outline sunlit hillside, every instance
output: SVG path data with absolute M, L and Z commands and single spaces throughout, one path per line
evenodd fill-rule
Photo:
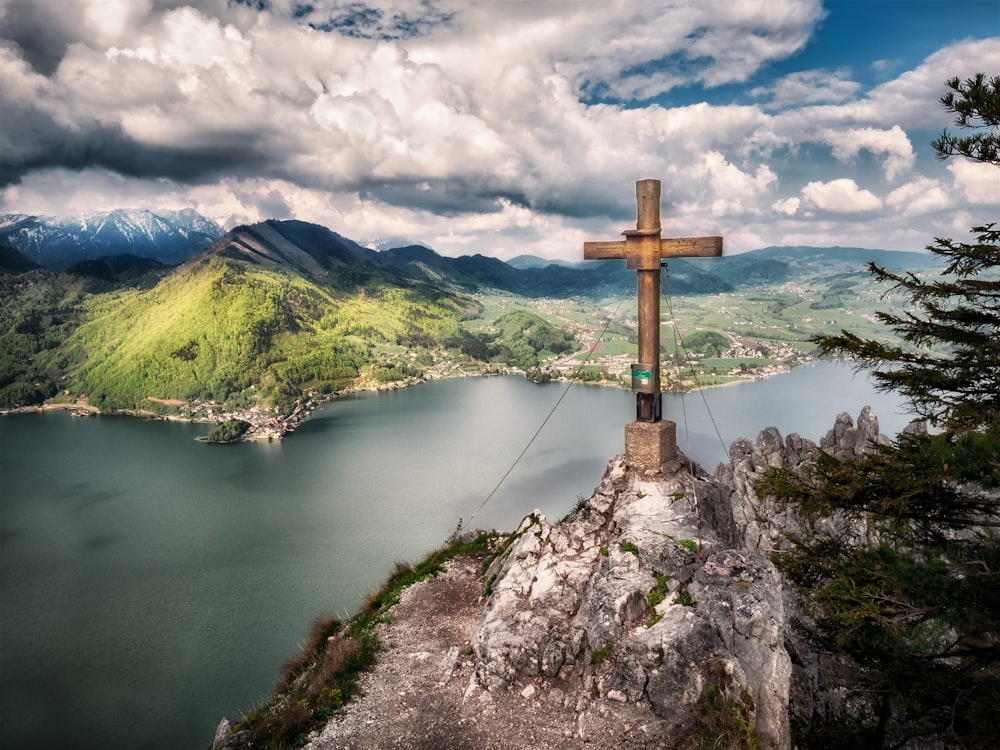
M 190 268 L 173 274 L 149 291 L 125 290 L 89 298 L 82 324 L 67 342 L 73 363 L 67 387 L 101 408 L 164 410 L 173 401 L 214 401 L 231 405 L 251 405 L 259 399 L 286 414 L 309 392 L 327 393 L 348 384 L 374 359 L 374 344 L 436 345 L 455 335 L 470 302 L 426 288 L 370 285 L 352 293 L 336 292 L 283 268 L 265 268 L 243 260 L 209 255 Z

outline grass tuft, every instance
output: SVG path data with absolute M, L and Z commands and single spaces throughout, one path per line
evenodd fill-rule
M 752 694 L 745 688 L 735 692 L 732 688 L 732 678 L 726 671 L 724 663 L 716 659 L 706 669 L 706 689 L 699 710 L 696 750 L 757 750 L 761 747 L 760 738 L 754 726 L 755 706 Z
M 590 660 L 592 665 L 598 665 L 603 663 L 613 649 L 614 643 L 609 641 L 592 652 Z
M 646 596 L 646 600 L 650 607 L 654 607 L 661 603 L 665 599 L 670 578 L 668 575 L 655 574 L 656 582 L 653 587 Z
M 698 551 L 698 544 L 696 541 L 688 539 L 682 539 L 678 540 L 678 544 L 693 554 L 697 555 Z
M 447 545 L 417 564 L 397 563 L 394 572 L 383 586 L 371 594 L 354 617 L 345 623 L 333 617 L 321 619 L 314 623 L 298 654 L 285 665 L 274 693 L 267 704 L 254 709 L 233 727 L 233 731 L 249 730 L 254 733 L 254 747 L 263 750 L 283 750 L 305 744 L 309 733 L 319 728 L 340 710 L 357 693 L 359 675 L 372 667 L 382 646 L 375 632 L 375 626 L 387 618 L 389 609 L 398 602 L 403 591 L 411 585 L 439 573 L 447 561 L 456 557 L 494 554 L 500 535 L 484 532 L 468 542 L 453 537 Z

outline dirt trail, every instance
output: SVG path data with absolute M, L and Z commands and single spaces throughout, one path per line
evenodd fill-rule
M 480 617 L 482 585 L 478 559 L 460 558 L 449 562 L 445 571 L 404 591 L 400 602 L 390 612 L 391 622 L 378 626 L 378 634 L 386 648 L 371 671 L 362 676 L 360 684 L 363 695 L 349 703 L 344 714 L 330 721 L 323 731 L 306 746 L 310 750 L 510 750 L 612 750 L 665 747 L 644 733 L 643 720 L 654 718 L 640 707 L 585 700 L 583 705 L 559 687 L 539 681 L 502 694 L 490 693 L 470 684 L 474 669 L 470 638 Z

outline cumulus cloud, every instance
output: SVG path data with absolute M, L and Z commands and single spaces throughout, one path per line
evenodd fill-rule
M 808 70 L 789 74 L 769 86 L 753 88 L 750 92 L 751 96 L 762 99 L 768 99 L 770 107 L 779 109 L 824 103 L 838 103 L 854 99 L 861 90 L 861 85 L 849 79 L 847 70 L 830 71 L 818 70 Z
M 1000 40 L 967 41 L 940 50 L 912 70 L 865 93 L 845 70 L 797 72 L 752 93 L 750 104 L 700 102 L 672 107 L 663 96 L 681 86 L 706 90 L 743 81 L 802 50 L 825 13 L 819 0 L 547 2 L 470 3 L 465 0 L 82 0 L 0 0 L 0 210 L 25 210 L 29 205 L 85 213 L 85 204 L 128 200 L 191 205 L 227 225 L 283 214 L 374 237 L 380 233 L 420 237 L 443 250 L 576 255 L 585 231 L 623 230 L 634 216 L 634 180 L 650 176 L 664 179 L 664 218 L 676 234 L 729 232 L 728 250 L 775 235 L 775 219 L 791 224 L 781 232 L 828 231 L 815 215 L 873 214 L 882 204 L 932 222 L 938 194 L 921 184 L 907 127 L 926 127 L 946 77 L 1000 68 Z M 909 181 L 881 198 L 850 179 L 804 183 L 800 154 L 832 154 L 848 177 L 863 154 L 873 154 L 888 182 Z M 955 187 L 981 205 L 990 177 L 953 169 Z M 888 235 L 880 226 L 872 241 Z
M 719 151 L 709 151 L 703 155 L 699 162 L 691 170 L 691 177 L 703 188 L 704 196 L 698 203 L 703 206 L 703 201 L 707 201 L 711 213 L 716 215 L 757 213 L 762 202 L 761 198 L 772 190 L 777 181 L 777 177 L 771 169 L 765 165 L 758 165 L 752 173 L 743 170 L 731 163 Z
M 910 217 L 947 209 L 951 203 L 950 197 L 938 181 L 933 179 L 923 177 L 903 185 L 889 193 L 886 199 L 887 205 L 901 212 L 903 216 Z
M 1000 168 L 994 165 L 969 161 L 962 159 L 953 161 L 948 166 L 948 170 L 951 174 L 956 188 L 969 203 L 985 205 L 1000 205 Z
M 791 197 L 786 199 L 775 201 L 771 207 L 774 212 L 786 215 L 787 216 L 794 216 L 798 211 L 800 203 L 800 199 L 796 197 Z
M 886 179 L 891 181 L 912 167 L 915 156 L 909 139 L 904 131 L 897 124 L 887 130 L 874 128 L 824 129 L 820 134 L 820 139 L 831 145 L 834 157 L 843 162 L 851 162 L 861 150 L 865 150 L 882 158 Z
M 809 183 L 801 190 L 806 201 L 811 205 L 823 211 L 834 213 L 854 213 L 872 211 L 881 208 L 882 203 L 880 199 L 870 191 L 860 188 L 853 179 L 841 178 L 826 182 L 813 181 Z

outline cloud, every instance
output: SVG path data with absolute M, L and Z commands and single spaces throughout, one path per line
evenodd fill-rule
M 919 178 L 914 181 L 901 186 L 890 193 L 886 199 L 886 203 L 889 207 L 899 210 L 903 216 L 910 217 L 947 209 L 951 204 L 951 198 L 938 181 L 930 178 Z
M 851 100 L 857 97 L 861 90 L 861 84 L 847 79 L 848 73 L 844 70 L 832 71 L 818 70 L 808 70 L 792 73 L 776 81 L 773 85 L 755 88 L 750 91 L 750 95 L 759 99 L 769 99 L 770 108 L 780 109 L 824 103 L 838 103 Z
M 602 3 L 549 2 L 545 3 L 494 3 L 468 4 L 456 0 L 454 21 L 413 48 L 435 58 L 451 75 L 460 76 L 464 69 L 483 79 L 484 65 L 499 68 L 525 60 L 566 78 L 574 92 L 586 98 L 649 99 L 680 85 L 700 82 L 710 86 L 745 80 L 766 63 L 792 55 L 805 45 L 823 12 L 818 0 L 780 0 L 733 3 L 722 0 L 677 3 L 623 1 Z
M 775 201 L 771 207 L 774 212 L 786 215 L 787 216 L 794 216 L 797 212 L 800 205 L 800 199 L 796 197 L 791 197 L 786 199 Z
M 709 208 L 710 212 L 716 215 L 757 213 L 761 204 L 761 197 L 770 193 L 777 181 L 777 177 L 771 169 L 765 165 L 758 165 L 752 173 L 744 171 L 731 163 L 719 151 L 709 151 L 702 156 L 700 160 L 690 171 L 690 177 L 703 188 L 695 197 L 700 208 Z
M 949 162 L 948 169 L 954 181 L 955 187 L 970 203 L 984 205 L 1000 205 L 1000 167 L 993 165 L 960 159 Z
M 872 89 L 865 98 L 853 104 L 846 105 L 838 114 L 838 121 L 865 121 L 880 127 L 898 126 L 904 129 L 919 128 L 939 129 L 952 124 L 952 117 L 937 103 L 946 90 L 943 82 L 954 76 L 965 78 L 973 76 L 978 72 L 1000 70 L 1000 36 L 978 40 L 963 40 L 942 48 L 928 56 L 920 65 Z
M 833 156 L 842 162 L 849 163 L 863 150 L 882 157 L 886 180 L 891 181 L 912 167 L 915 157 L 910 141 L 905 132 L 897 124 L 887 130 L 873 128 L 825 129 L 819 134 L 819 139 L 833 146 Z
M 806 201 L 811 205 L 823 211 L 834 213 L 852 213 L 872 211 L 881 208 L 882 203 L 880 199 L 868 190 L 862 189 L 852 179 L 843 178 L 825 182 L 814 181 L 809 183 L 801 190 Z
M 576 256 L 585 232 L 617 233 L 634 221 L 634 181 L 647 176 L 663 178 L 664 222 L 673 234 L 727 233 L 727 252 L 781 234 L 868 232 L 874 244 L 893 234 L 876 209 L 883 204 L 935 228 L 937 194 L 920 175 L 907 129 L 949 122 L 937 102 L 946 77 L 1000 67 L 1000 39 L 959 42 L 934 53 L 911 70 L 864 93 L 843 69 L 799 71 L 726 102 L 710 103 L 712 91 L 766 76 L 770 64 L 793 58 L 813 38 L 824 11 L 818 0 L 647 2 L 468 2 L 464 0 L 87 0 L 0 0 L 0 210 L 84 211 L 88 202 L 139 201 L 182 207 L 186 202 L 226 225 L 286 214 L 371 237 L 390 234 L 421 238 L 441 249 Z M 955 189 L 980 206 L 990 177 L 953 170 Z M 677 88 L 703 93 L 706 100 L 678 107 L 667 104 Z M 870 186 L 869 154 L 895 188 Z M 844 179 L 829 181 L 831 164 Z
M 33 71 L 42 75 L 51 75 L 55 70 L 69 43 L 77 38 L 84 21 L 81 4 L 69 2 L 60 10 L 54 3 L 43 0 L 1 0 L 0 5 L 0 26 L 3 30 L 2 36 Z

